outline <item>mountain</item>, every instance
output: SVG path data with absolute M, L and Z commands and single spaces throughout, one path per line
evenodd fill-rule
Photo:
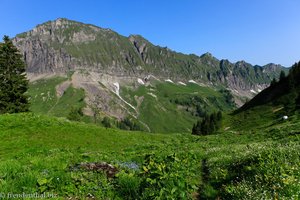
M 300 77 L 300 62 L 292 66 L 288 75 L 287 76 L 283 75 L 279 81 L 272 82 L 270 86 L 257 95 L 252 99 L 241 107 L 238 111 L 245 111 L 251 109 L 255 107 L 264 105 L 269 104 L 276 106 L 280 105 L 284 106 L 286 112 L 290 112 L 297 108 L 299 102 L 300 96 L 300 81 L 299 83 Z
M 287 71 L 287 69 L 279 65 L 271 64 L 264 66 L 254 66 L 244 61 L 232 63 L 227 60 L 219 60 L 209 53 L 198 56 L 193 54 L 189 55 L 176 52 L 164 47 L 154 45 L 140 35 L 132 35 L 125 37 L 109 29 L 105 29 L 92 25 L 60 18 L 54 21 L 49 21 L 37 26 L 32 30 L 17 35 L 13 40 L 14 44 L 19 48 L 27 65 L 27 74 L 32 83 L 31 89 L 33 109 L 45 113 L 55 113 L 57 106 L 68 107 L 73 104 L 82 108 L 85 115 L 94 116 L 98 113 L 121 120 L 128 116 L 137 121 L 147 130 L 164 132 L 172 121 L 175 115 L 180 122 L 171 131 L 188 131 L 196 116 L 204 112 L 218 109 L 225 110 L 233 108 L 231 95 L 233 95 L 236 104 L 242 105 L 245 100 L 252 97 L 260 91 L 267 87 L 273 78 L 278 78 L 281 71 Z M 74 103 L 73 100 L 67 100 L 67 94 L 71 99 L 74 94 L 80 102 Z M 46 108 L 41 105 L 48 101 L 50 106 Z M 54 76 L 66 77 L 58 81 Z M 37 81 L 42 78 L 46 81 Z M 162 126 L 155 128 L 158 124 Z M 68 106 L 63 103 L 68 102 Z
M 286 69 L 279 65 L 271 64 L 261 67 L 252 65 L 243 61 L 235 63 L 231 63 L 227 60 L 219 60 L 208 53 L 201 56 L 191 55 L 187 55 L 173 51 L 167 48 L 156 46 L 152 44 L 140 35 L 132 35 L 125 37 L 109 29 L 104 29 L 91 25 L 60 18 L 54 21 L 50 21 L 43 24 L 39 25 L 32 30 L 18 35 L 14 38 L 14 42 L 22 52 L 28 67 L 27 71 L 34 74 L 57 73 L 66 73 L 71 70 L 79 71 L 81 70 L 90 72 L 103 73 L 115 76 L 145 77 L 150 74 L 160 78 L 168 78 L 174 81 L 181 81 L 194 80 L 206 84 L 223 85 L 234 91 L 242 92 L 239 96 L 247 96 L 251 89 L 255 91 L 265 88 L 274 77 L 278 77 L 280 71 Z
M 281 123 L 288 119 L 294 120 L 298 120 L 300 107 L 300 62 L 292 66 L 288 75 L 282 74 L 279 80 L 272 81 L 271 85 L 262 91 L 258 94 L 252 99 L 237 110 L 233 112 L 232 117 L 232 124 L 243 129 L 247 128 L 248 130 L 255 129 L 259 129 L 263 127 L 270 127 L 276 124 Z

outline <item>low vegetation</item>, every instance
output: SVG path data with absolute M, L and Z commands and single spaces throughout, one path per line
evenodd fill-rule
M 300 178 L 299 169 L 300 158 L 299 133 L 300 124 L 298 118 L 259 130 L 251 131 L 240 131 L 233 129 L 222 131 L 215 135 L 201 136 L 194 136 L 187 134 L 148 134 L 140 132 L 128 132 L 68 121 L 64 118 L 54 118 L 32 114 L 0 115 L 0 137 L 1 141 L 0 182 L 1 192 L 28 193 L 47 193 L 55 195 L 55 199 L 94 197 L 100 199 L 151 199 L 155 198 L 166 199 L 213 199 L 221 197 L 225 199 L 299 199 Z M 106 170 L 81 167 L 82 164 L 101 163 L 105 162 L 116 168 L 118 172 L 113 177 L 109 177 Z

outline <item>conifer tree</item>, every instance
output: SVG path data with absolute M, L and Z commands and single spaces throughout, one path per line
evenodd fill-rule
M 192 134 L 197 135 L 206 135 L 211 134 L 215 132 L 221 127 L 222 115 L 221 111 L 220 111 L 216 113 L 213 113 L 209 115 L 206 113 L 202 120 L 198 120 L 196 124 L 194 124 L 192 130 Z
M 289 72 L 288 79 L 288 88 L 290 91 L 294 91 L 296 86 L 299 84 L 300 72 L 300 61 L 299 63 L 295 63 L 292 67 Z
M 284 71 L 282 70 L 280 74 L 280 76 L 279 80 L 282 81 L 284 80 L 286 76 Z
M 299 110 L 300 108 L 300 94 L 298 94 L 298 96 L 295 100 L 295 108 Z
M 28 88 L 28 80 L 26 79 L 25 68 L 25 64 L 23 60 L 22 61 L 22 56 L 7 35 L 3 37 L 3 43 L 0 43 L 0 114 L 7 113 L 11 113 L 26 112 L 29 108 L 29 104 L 27 98 L 25 94 Z
M 276 78 L 273 78 L 270 84 L 270 86 L 272 86 L 276 85 L 277 81 L 276 82 Z

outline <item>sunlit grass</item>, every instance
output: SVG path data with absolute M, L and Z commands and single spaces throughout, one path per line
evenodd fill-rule
M 299 185 L 300 175 L 299 170 L 300 156 L 299 133 L 300 124 L 296 119 L 261 130 L 241 132 L 229 131 L 221 132 L 217 135 L 201 136 L 194 136 L 186 134 L 154 134 L 139 132 L 119 131 L 81 123 L 70 122 L 64 118 L 55 118 L 30 114 L 22 114 L 4 115 L 0 116 L 0 184 L 1 192 L 28 193 L 39 193 L 48 192 L 57 195 L 56 199 L 63 199 L 67 197 L 86 198 L 89 194 L 100 199 L 126 199 L 125 195 L 145 199 L 155 196 L 163 195 L 162 198 L 194 198 L 200 195 L 203 199 L 223 197 L 222 199 L 247 199 L 273 198 L 277 195 L 281 199 L 297 199 L 299 195 Z M 75 170 L 74 166 L 83 163 L 92 163 L 95 162 L 107 162 L 117 167 L 121 174 L 111 179 L 106 178 L 105 173 L 81 170 Z M 126 166 L 135 166 L 134 170 Z

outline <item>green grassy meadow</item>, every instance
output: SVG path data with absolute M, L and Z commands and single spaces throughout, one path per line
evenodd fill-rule
M 139 114 L 138 119 L 146 123 L 150 127 L 151 132 L 164 133 L 191 132 L 193 125 L 199 117 L 196 113 L 196 107 L 204 113 L 208 113 L 219 110 L 228 111 L 233 108 L 233 105 L 228 104 L 222 94 L 218 91 L 211 88 L 197 85 L 193 83 L 189 83 L 185 86 L 166 82 L 158 82 L 147 86 L 140 86 L 134 89 L 127 87 L 121 88 L 121 96 L 137 108 Z
M 61 77 L 53 77 L 55 78 L 42 79 L 31 83 L 28 92 L 29 97 L 30 95 L 30 105 L 31 103 L 30 109 L 33 113 L 42 114 L 59 117 L 67 117 L 71 110 L 75 108 L 80 109 L 86 106 L 84 101 L 85 95 L 84 90 L 74 88 L 71 86 L 66 89 L 61 97 L 57 97 L 56 90 L 56 86 L 63 82 L 67 80 L 67 78 Z
M 229 113 L 233 106 L 230 102 L 230 97 L 226 96 L 226 91 L 209 88 L 190 83 L 185 86 L 171 83 L 159 82 L 145 86 L 121 88 L 120 95 L 137 109 L 137 119 L 148 124 L 152 132 L 126 131 L 113 128 L 106 128 L 90 123 L 68 121 L 68 117 L 72 109 L 81 109 L 85 107 L 83 90 L 69 86 L 59 98 L 56 94 L 56 86 L 68 79 L 56 77 L 31 83 L 28 93 L 30 97 L 31 112 L 27 113 L 0 115 L 0 198 L 9 199 L 9 194 L 47 194 L 50 199 L 197 199 L 226 199 L 230 200 L 251 199 L 300 199 L 300 115 L 295 106 L 288 106 L 280 101 L 251 107 L 242 111 Z M 191 135 L 190 126 L 206 112 L 213 112 L 219 110 L 223 111 L 222 128 L 213 135 L 201 136 Z M 285 115 L 289 115 L 288 121 L 281 118 Z M 34 199 L 28 196 L 24 199 Z
M 55 199 L 87 199 L 91 198 L 102 199 L 243 199 L 298 199 L 300 191 L 300 151 L 299 135 L 300 123 L 296 117 L 288 121 L 265 127 L 258 130 L 248 130 L 244 131 L 232 127 L 215 135 L 203 136 L 193 136 L 189 134 L 159 134 L 123 131 L 95 126 L 77 122 L 71 122 L 63 118 L 57 118 L 29 113 L 20 114 L 0 115 L 0 186 L 2 194 L 13 193 L 47 193 L 55 195 Z M 118 169 L 118 173 L 113 177 L 107 177 L 105 172 L 75 167 L 82 163 L 98 163 L 107 162 Z M 224 122 L 226 127 L 229 120 L 229 116 Z

